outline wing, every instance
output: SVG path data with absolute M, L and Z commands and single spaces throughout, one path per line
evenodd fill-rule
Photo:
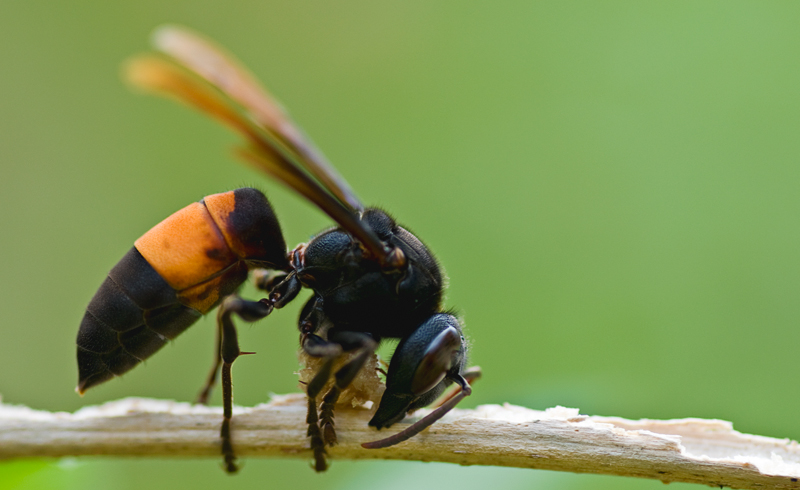
M 281 106 L 234 57 L 200 36 L 185 29 L 173 26 L 164 26 L 154 31 L 153 44 L 158 50 L 170 56 L 217 88 L 239 104 L 262 126 L 271 131 L 296 153 L 302 157 L 301 163 L 311 174 L 322 182 L 338 199 L 355 210 L 362 211 L 364 207 L 345 180 L 341 177 L 322 154 L 295 124 Z
M 364 248 L 382 264 L 390 267 L 396 258 L 390 249 L 358 218 L 363 206 L 344 180 L 306 138 L 269 94 L 261 88 L 252 76 L 218 48 L 188 31 L 172 27 L 164 27 L 155 32 L 155 45 L 170 57 L 145 55 L 130 60 L 125 67 L 125 78 L 136 87 L 175 98 L 216 119 L 242 135 L 248 143 L 238 154 L 247 161 L 295 191 L 316 205 L 360 241 Z

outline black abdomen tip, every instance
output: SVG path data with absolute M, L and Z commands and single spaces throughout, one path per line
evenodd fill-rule
M 201 314 L 196 310 L 178 303 L 176 292 L 163 281 L 134 247 L 112 270 L 88 306 L 77 336 L 77 357 L 79 372 L 78 392 L 82 394 L 89 388 L 125 373 L 150 356 L 200 318 Z

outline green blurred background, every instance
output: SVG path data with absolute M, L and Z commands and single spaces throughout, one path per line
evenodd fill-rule
M 110 269 L 140 235 L 169 214 L 204 195 L 253 184 L 267 191 L 280 215 L 289 244 L 304 241 L 331 222 L 310 205 L 234 161 L 228 150 L 237 138 L 199 115 L 164 100 L 130 93 L 117 76 L 121 61 L 147 48 L 147 36 L 159 23 L 178 22 L 206 33 L 239 55 L 267 84 L 367 202 L 386 207 L 427 242 L 446 267 L 451 282 L 446 303 L 462 312 L 473 344 L 472 359 L 486 374 L 464 405 L 510 402 L 540 409 L 558 404 L 580 408 L 582 413 L 641 418 L 705 417 L 732 420 L 739 431 L 800 440 L 796 422 L 800 294 L 800 136 L 800 5 L 796 2 L 535 2 L 213 1 L 67 2 L 6 0 L 0 4 L 0 322 L 0 391 L 4 402 L 65 411 L 130 395 L 192 400 L 211 360 L 214 324 L 207 318 L 143 366 L 78 398 L 73 389 L 77 379 L 73 339 L 87 303 Z M 300 460 L 249 460 L 236 478 L 224 475 L 217 460 L 80 460 L 0 464 L 0 488 L 47 489 L 291 488 L 313 485 L 326 489 L 663 488 L 657 481 L 510 469 L 415 463 L 335 461 L 328 474 L 316 475 Z M 267 400 L 269 394 L 296 391 L 297 303 L 257 325 L 241 328 L 242 349 L 259 351 L 236 364 L 236 403 L 250 406 Z

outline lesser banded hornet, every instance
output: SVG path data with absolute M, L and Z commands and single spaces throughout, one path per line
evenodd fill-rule
M 237 471 L 230 424 L 232 415 L 232 364 L 241 353 L 233 316 L 252 323 L 295 299 L 303 287 L 314 292 L 300 314 L 301 349 L 309 356 L 321 359 L 321 366 L 306 386 L 308 405 L 308 434 L 317 472 L 327 469 L 326 448 L 336 443 L 332 412 L 341 392 L 350 384 L 383 339 L 400 339 L 386 373 L 386 388 L 369 425 L 381 430 L 401 420 L 409 412 L 432 403 L 454 382 L 461 389 L 430 414 L 394 436 L 363 445 L 368 448 L 388 447 L 408 439 L 436 421 L 471 392 L 469 378 L 478 376 L 467 370 L 467 345 L 458 318 L 442 310 L 443 273 L 432 254 L 420 240 L 381 209 L 365 207 L 341 177 L 273 99 L 238 62 L 206 40 L 181 28 L 165 27 L 157 30 L 153 41 L 160 54 L 139 56 L 126 65 L 126 76 L 135 86 L 179 99 L 239 132 L 247 142 L 238 152 L 241 157 L 316 205 L 339 225 L 288 251 L 278 220 L 265 194 L 249 187 L 211 195 L 176 212 L 144 234 L 110 272 L 88 306 L 77 336 L 78 393 L 125 373 L 150 356 L 218 305 L 217 358 L 197 401 L 205 403 L 221 369 L 224 414 L 221 431 L 222 451 L 227 472 Z M 256 302 L 242 299 L 235 293 L 253 270 L 270 270 L 256 282 L 269 296 Z M 345 354 L 350 354 L 346 363 L 335 364 Z M 317 403 L 326 385 L 331 386 Z

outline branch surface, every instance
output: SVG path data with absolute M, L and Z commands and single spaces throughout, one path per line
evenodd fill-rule
M 397 446 L 378 450 L 362 449 L 360 444 L 400 430 L 430 411 L 423 410 L 387 431 L 378 432 L 366 425 L 372 411 L 361 408 L 337 408 L 338 446 L 328 450 L 332 459 L 392 459 L 447 462 L 468 465 L 488 465 L 627 476 L 745 489 L 800 489 L 800 447 L 796 441 L 744 434 L 733 430 L 731 422 L 704 419 L 638 420 L 580 415 L 577 409 L 555 407 L 542 412 L 508 404 L 481 406 L 472 410 L 454 410 L 423 433 Z M 84 456 L 220 457 L 219 430 L 222 417 L 220 408 L 141 398 L 130 398 L 84 408 L 74 413 L 36 411 L 26 407 L 0 404 L 0 458 Z M 310 459 L 305 425 L 306 405 L 303 394 L 277 396 L 269 403 L 250 408 L 235 407 L 232 428 L 237 454 L 242 457 L 288 457 Z

